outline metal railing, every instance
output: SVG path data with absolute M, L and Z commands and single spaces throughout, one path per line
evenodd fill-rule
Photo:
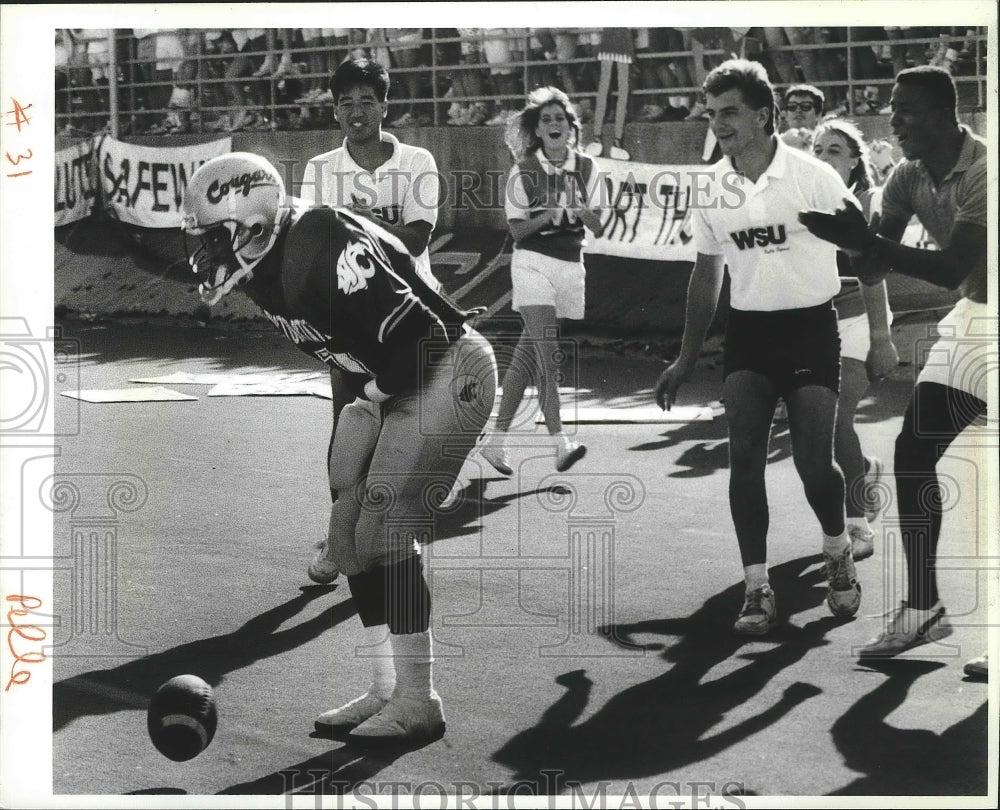
M 105 62 L 87 62 L 85 53 L 56 68 L 56 122 L 58 130 L 84 133 L 105 130 L 116 136 L 263 129 L 329 128 L 332 124 L 332 98 L 321 98 L 318 91 L 327 85 L 330 72 L 309 72 L 310 56 L 336 58 L 352 47 L 370 55 L 390 53 L 390 126 L 402 113 L 413 112 L 409 124 L 441 126 L 451 123 L 484 123 L 481 116 L 456 121 L 454 112 L 478 104 L 500 124 L 504 111 L 519 108 L 528 90 L 541 84 L 562 84 L 568 73 L 576 85 L 573 101 L 593 104 L 596 97 L 599 28 L 578 28 L 556 31 L 578 36 L 575 57 L 561 60 L 546 52 L 530 29 L 480 29 L 477 37 L 457 36 L 457 29 L 423 29 L 415 66 L 394 65 L 397 41 L 380 35 L 369 35 L 362 44 L 309 46 L 299 40 L 278 51 L 260 50 L 218 53 L 204 31 L 184 29 L 194 51 L 173 60 L 173 70 L 156 72 L 156 63 L 138 59 L 137 41 L 129 28 L 109 32 Z M 886 104 L 901 49 L 923 53 L 929 61 L 943 52 L 955 78 L 961 111 L 983 110 L 986 104 L 986 28 L 892 40 L 859 37 L 870 29 L 841 28 L 842 41 L 768 46 L 753 34 L 739 42 L 740 53 L 768 64 L 776 55 L 791 54 L 798 80 L 820 87 L 849 116 L 875 112 L 871 104 L 859 102 L 868 87 Z M 678 74 L 692 78 L 689 84 L 642 86 L 643 82 L 633 83 L 631 105 L 636 111 L 651 100 L 672 97 L 692 108 L 705 72 L 732 52 L 720 47 L 702 47 L 700 39 L 691 50 L 636 52 L 632 71 L 639 74 L 656 63 L 685 66 Z M 296 68 L 288 75 L 234 75 L 233 60 L 242 59 L 257 69 L 269 53 L 279 61 L 287 49 Z M 802 55 L 814 52 L 832 55 L 841 75 L 818 81 L 802 74 Z M 877 75 L 857 76 L 857 54 L 873 52 Z M 486 41 L 505 43 L 508 56 L 503 62 L 489 61 L 484 52 Z M 477 85 L 483 92 L 467 92 L 467 85 Z

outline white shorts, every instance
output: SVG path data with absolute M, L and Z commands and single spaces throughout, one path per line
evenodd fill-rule
M 962 298 L 938 324 L 939 337 L 926 354 L 926 361 L 916 382 L 930 382 L 944 385 L 966 392 L 987 403 L 990 386 L 995 383 L 998 367 L 995 351 L 998 327 L 996 315 L 990 312 L 987 305 Z M 924 352 L 917 345 L 918 358 Z
M 870 332 L 867 314 L 862 314 L 838 320 L 838 331 L 841 343 L 841 357 L 853 359 L 865 362 L 870 348 Z M 888 323 L 891 327 L 893 318 L 892 313 L 888 311 L 887 316 Z
M 544 305 L 554 306 L 557 317 L 579 320 L 585 316 L 585 269 L 582 261 L 568 261 L 552 258 L 530 250 L 514 249 L 511 259 L 511 275 L 513 292 L 512 309 L 519 312 L 523 306 Z

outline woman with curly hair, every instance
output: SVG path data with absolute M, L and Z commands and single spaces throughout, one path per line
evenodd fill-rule
M 864 455 L 854 424 L 856 409 L 871 383 L 881 379 L 895 368 L 898 362 L 898 354 L 891 338 L 890 327 L 892 316 L 889 309 L 885 280 L 869 288 L 850 275 L 849 262 L 842 260 L 842 285 L 840 294 L 833 299 L 838 315 L 838 327 L 841 343 L 841 382 L 834 436 L 835 457 L 845 476 L 847 529 L 852 541 L 854 560 L 861 560 L 873 553 L 873 536 L 869 523 L 879 513 L 880 501 L 876 489 L 884 467 L 878 458 Z M 861 204 L 867 219 L 871 218 L 877 194 L 866 142 L 862 133 L 853 123 L 840 119 L 830 119 L 821 123 L 814 131 L 812 149 L 815 156 L 833 167 Z
M 556 335 L 560 318 L 580 319 L 584 316 L 585 272 L 582 257 L 586 229 L 599 234 L 602 226 L 595 199 L 598 192 L 596 163 L 578 149 L 580 123 L 568 96 L 560 89 L 542 86 L 531 93 L 524 109 L 510 119 L 506 140 L 515 160 L 505 186 L 505 209 L 514 245 L 511 259 L 512 307 L 522 318 L 523 330 L 503 379 L 503 391 L 495 430 L 481 446 L 481 454 L 497 471 L 510 476 L 513 471 L 504 441 L 531 378 L 536 381 L 542 413 L 556 449 L 556 469 L 564 472 L 585 455 L 586 447 L 565 434 L 561 420 L 558 384 L 560 351 Z

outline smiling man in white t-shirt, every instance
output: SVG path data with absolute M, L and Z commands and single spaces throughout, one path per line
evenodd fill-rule
M 434 289 L 441 289 L 431 270 L 429 243 L 440 205 L 440 181 L 435 160 L 428 150 L 402 143 L 381 128 L 388 109 L 389 74 L 381 64 L 365 58 L 345 60 L 334 72 L 329 85 L 335 102 L 335 117 L 345 134 L 343 145 L 310 159 L 305 169 L 300 197 L 314 204 L 347 208 L 376 222 L 400 240 L 415 259 L 418 272 Z
M 746 598 L 733 630 L 740 635 L 764 635 L 777 623 L 776 600 L 767 577 L 768 504 L 765 488 L 765 471 L 772 420 L 778 396 L 787 402 L 794 460 L 809 502 L 822 528 L 828 605 L 834 616 L 853 617 L 860 604 L 860 592 L 845 526 L 845 481 L 833 458 L 833 431 L 839 384 L 839 339 L 832 299 L 840 289 L 835 246 L 814 237 L 798 222 L 798 213 L 805 208 L 833 211 L 851 196 L 836 172 L 810 155 L 788 148 L 775 134 L 776 108 L 773 89 L 762 65 L 745 60 L 729 60 L 713 70 L 704 81 L 709 122 L 725 157 L 712 167 L 714 177 L 704 198 L 713 207 L 692 208 L 697 256 L 689 286 L 685 329 L 680 357 L 664 371 L 655 389 L 659 406 L 670 408 L 680 385 L 690 377 L 715 311 L 726 265 L 731 279 L 731 304 L 725 344 L 724 398 L 730 438 L 730 505 L 745 574 Z

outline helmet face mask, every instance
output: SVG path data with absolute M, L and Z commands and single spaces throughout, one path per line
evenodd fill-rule
M 283 182 L 274 167 L 264 159 L 249 153 L 232 153 L 208 160 L 192 175 L 183 199 L 181 228 L 184 233 L 189 263 L 199 280 L 199 292 L 205 304 L 213 305 L 236 286 L 252 277 L 253 270 L 273 246 L 287 214 Z
M 188 260 L 199 281 L 199 293 L 204 303 L 213 305 L 237 285 L 252 276 L 252 268 L 241 257 L 239 251 L 250 239 L 250 231 L 238 222 L 228 220 L 205 228 L 189 227 L 184 229 Z

